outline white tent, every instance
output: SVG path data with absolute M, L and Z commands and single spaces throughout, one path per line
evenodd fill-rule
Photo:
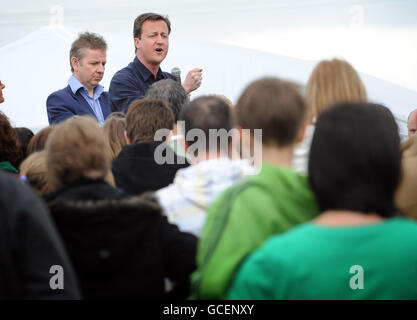
M 77 35 L 78 31 L 58 26 L 43 27 L 19 40 L 0 48 L 0 78 L 6 85 L 4 92 L 6 100 L 0 107 L 9 117 L 14 125 L 28 127 L 36 131 L 48 124 L 45 104 L 47 96 L 52 92 L 66 86 L 70 75 L 69 56 L 70 45 Z M 200 41 L 191 41 L 173 36 L 170 40 L 170 51 L 162 66 L 163 70 L 170 71 L 175 65 L 181 69 L 184 77 L 188 70 L 195 67 L 203 67 L 203 85 L 193 94 L 193 98 L 203 94 L 223 94 L 235 102 L 245 86 L 255 79 L 265 76 L 277 76 L 304 84 L 317 61 L 310 61 L 223 44 Z M 405 134 L 404 120 L 412 109 L 416 106 L 417 92 L 402 87 L 365 74 L 361 74 L 371 101 L 379 102 L 390 108 L 401 125 L 401 130 Z M 116 32 L 103 34 L 109 45 L 106 70 L 102 84 L 107 88 L 114 73 L 129 63 L 134 57 L 133 42 L 129 34 Z

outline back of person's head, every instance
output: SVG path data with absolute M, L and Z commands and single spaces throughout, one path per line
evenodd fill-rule
M 50 184 L 54 189 L 58 189 L 75 181 L 81 178 L 98 179 L 104 179 L 110 170 L 111 161 L 108 143 L 102 130 L 96 120 L 88 116 L 77 117 L 73 117 L 57 125 L 48 139 L 46 147 L 48 173 L 47 178 Z
M 71 72 L 74 72 L 74 70 L 71 59 L 74 57 L 81 61 L 85 54 L 85 49 L 99 49 L 105 52 L 107 51 L 107 44 L 102 36 L 95 33 L 88 32 L 84 32 L 79 34 L 78 38 L 72 43 L 69 56 L 70 64 L 71 68 Z
M 20 152 L 18 139 L 17 134 L 11 125 L 8 118 L 5 114 L 0 111 L 0 162 L 6 161 L 10 162 L 13 166 L 17 167 L 18 163 L 20 159 Z
M 364 86 L 357 71 L 346 61 L 338 59 L 334 59 L 330 60 L 323 60 L 315 67 L 310 76 L 306 86 L 306 98 L 310 108 L 310 116 L 316 117 L 324 110 L 332 104 L 344 102 L 366 102 L 366 91 Z
M 125 113 L 121 111 L 118 111 L 110 113 L 106 119 L 113 118 L 125 118 Z
M 229 105 L 229 107 L 233 108 L 234 107 L 232 102 L 229 98 L 224 95 L 220 94 L 215 94 L 217 95 L 213 95 L 219 98 L 225 102 Z
M 395 214 L 394 193 L 398 185 L 401 174 L 401 165 L 400 141 L 397 125 L 391 112 L 383 106 L 369 103 L 342 103 L 331 107 L 321 113 L 318 118 L 310 150 L 309 165 L 309 178 L 312 189 L 316 195 L 319 206 L 322 211 L 331 210 L 347 210 L 368 213 L 375 213 L 387 218 Z
M 165 129 L 172 130 L 174 125 L 174 115 L 171 109 L 166 102 L 160 99 L 152 99 L 151 98 L 136 100 L 131 103 L 126 114 L 126 134 L 130 141 L 130 143 L 136 143 L 149 141 L 153 140 L 156 132 L 160 129 Z
M 185 107 L 180 116 L 180 120 L 184 121 L 184 136 L 188 139 L 184 142 L 188 145 L 199 143 L 204 143 L 204 149 L 209 151 L 209 145 L 210 129 L 220 130 L 223 129 L 228 133 L 233 127 L 232 112 L 231 108 L 221 99 L 215 96 L 201 96 L 201 97 L 194 99 L 190 104 Z M 198 129 L 205 134 L 206 139 L 202 140 L 197 135 L 189 134 L 192 129 Z M 221 136 L 217 136 L 217 147 L 221 147 L 222 145 L 219 140 Z M 203 148 L 203 146 L 198 146 L 199 148 Z M 230 144 L 230 140 L 228 137 L 228 141 Z
M 266 145 L 274 145 L 279 147 L 283 147 L 294 144 L 299 136 L 299 132 L 305 120 L 306 114 L 306 104 L 300 92 L 299 86 L 291 82 L 285 81 L 275 78 L 264 78 L 254 82 L 247 87 L 240 97 L 234 109 L 236 117 L 237 125 L 252 132 L 256 129 L 262 129 L 262 143 Z
M 36 190 L 39 195 L 43 196 L 48 194 L 52 192 L 52 189 L 49 184 L 47 180 L 47 172 L 46 151 L 41 151 L 39 152 L 35 152 L 25 159 L 20 166 L 20 175 L 26 177 L 26 181 Z
M 53 130 L 55 127 L 55 125 L 51 125 L 49 126 L 44 128 L 34 135 L 30 141 L 26 149 L 26 156 L 28 156 L 34 152 L 36 152 L 41 151 L 45 149 L 46 142 L 50 134 Z
M 17 165 L 19 166 L 21 162 L 25 159 L 27 155 L 26 152 L 27 147 L 34 134 L 31 130 L 25 127 L 15 127 L 14 129 L 16 132 L 20 148 L 20 160 Z
M 110 149 L 111 156 L 112 160 L 114 160 L 126 144 L 126 139 L 125 141 L 124 133 L 126 129 L 126 120 L 124 116 L 122 117 L 117 116 L 107 117 L 103 127 L 104 133 L 108 140 Z
M 154 83 L 150 86 L 146 92 L 145 97 L 146 98 L 161 99 L 166 101 L 171 108 L 174 114 L 175 122 L 177 122 L 179 118 L 179 114 L 189 101 L 188 96 L 185 90 L 181 85 L 181 84 L 171 79 L 164 79 Z

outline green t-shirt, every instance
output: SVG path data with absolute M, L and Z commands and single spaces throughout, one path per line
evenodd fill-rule
M 404 218 L 392 218 L 376 224 L 346 227 L 332 227 L 309 223 L 298 226 L 285 234 L 273 236 L 258 250 L 246 259 L 239 271 L 229 291 L 228 299 L 377 299 L 417 299 L 417 223 Z

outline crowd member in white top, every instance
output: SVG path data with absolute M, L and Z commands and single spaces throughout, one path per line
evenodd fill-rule
M 184 121 L 184 128 L 185 146 L 190 158 L 194 159 L 194 165 L 178 171 L 172 184 L 155 192 L 170 222 L 177 224 L 181 231 L 190 232 L 199 237 L 205 221 L 207 209 L 222 191 L 241 180 L 247 176 L 255 173 L 255 168 L 246 160 L 232 159 L 232 138 L 230 134 L 233 127 L 232 110 L 221 98 L 213 96 L 203 96 L 192 101 L 181 113 L 180 120 Z M 216 146 L 210 145 L 210 138 L 216 137 Z
M 307 167 L 309 151 L 314 130 L 315 120 L 320 113 L 332 105 L 341 102 L 366 102 L 367 98 L 366 91 L 364 86 L 357 71 L 346 61 L 338 59 L 323 60 L 315 67 L 311 74 L 306 86 L 306 99 L 309 106 L 309 114 L 307 120 L 308 125 L 305 134 L 304 139 L 296 148 L 294 154 L 293 167 L 295 171 L 307 175 Z

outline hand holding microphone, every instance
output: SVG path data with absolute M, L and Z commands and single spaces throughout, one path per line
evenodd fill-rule
M 172 67 L 171 73 L 174 78 L 175 81 L 181 84 L 181 71 L 178 67 L 174 67 L 173 69 Z
M 202 80 L 202 70 L 204 70 L 199 68 L 195 68 L 191 70 L 190 70 L 187 75 L 185 80 L 182 84 L 183 87 L 188 94 L 200 87 Z M 173 68 L 171 72 L 174 77 L 176 81 L 181 83 L 180 70 L 180 69 L 176 67 L 174 68 Z

